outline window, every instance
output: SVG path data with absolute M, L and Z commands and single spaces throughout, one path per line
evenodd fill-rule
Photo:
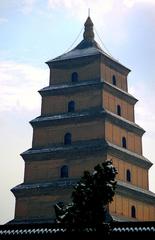
M 131 209 L 131 217 L 136 218 L 136 210 L 135 206 L 132 206 Z
M 64 137 L 64 143 L 65 145 L 70 144 L 71 144 L 72 140 L 71 139 L 72 137 L 70 133 L 66 133 Z
M 121 116 L 121 109 L 120 105 L 117 105 L 117 115 Z
M 116 79 L 115 75 L 113 75 L 112 80 L 113 85 L 117 86 L 116 85 Z
M 129 169 L 127 169 L 126 174 L 126 180 L 129 182 L 131 182 L 131 173 Z
M 74 112 L 75 110 L 75 102 L 74 101 L 70 101 L 68 104 L 68 112 Z
M 77 72 L 73 72 L 71 76 L 71 81 L 73 82 L 77 82 L 78 80 L 78 73 Z
M 127 148 L 126 139 L 125 137 L 122 137 L 122 146 L 123 148 Z
M 62 166 L 60 170 L 60 174 L 61 178 L 65 178 L 68 177 L 68 167 L 69 166 L 65 165 L 63 166 Z

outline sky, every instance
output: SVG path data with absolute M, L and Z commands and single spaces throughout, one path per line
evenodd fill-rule
M 150 190 L 155 192 L 155 153 L 154 149 L 155 143 L 155 57 L 155 0 L 66 0 L 0 0 L 0 134 L 0 192 L 1 196 L 0 205 L 0 225 L 14 218 L 15 203 L 15 199 L 10 189 L 23 182 L 24 170 L 24 162 L 20 156 L 20 154 L 31 147 L 32 141 L 32 130 L 29 121 L 40 115 L 41 105 L 41 98 L 37 90 L 49 85 L 49 71 L 45 62 L 69 50 L 82 40 L 82 32 L 75 44 L 74 42 L 79 34 L 88 15 L 88 8 L 90 8 L 90 14 L 97 32 L 100 38 L 96 36 L 96 40 L 102 47 L 106 51 L 128 68 L 132 70 L 128 78 L 129 92 L 139 100 L 135 107 L 135 111 L 136 123 L 143 127 L 146 131 L 143 137 L 143 155 L 149 159 L 154 165 L 149 172 Z

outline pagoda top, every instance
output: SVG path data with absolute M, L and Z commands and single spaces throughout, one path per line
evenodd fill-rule
M 85 27 L 85 28 L 83 36 L 85 41 L 94 41 L 94 34 L 93 27 L 93 23 L 90 17 L 88 15 L 88 17 L 84 25 Z
M 75 59 L 75 58 L 91 56 L 96 55 L 103 55 L 114 62 L 122 66 L 129 72 L 130 72 L 130 70 L 124 66 L 117 60 L 105 52 L 95 40 L 94 37 L 94 25 L 90 17 L 91 16 L 88 16 L 84 24 L 84 28 L 83 39 L 76 47 L 69 51 L 57 57 L 46 62 L 47 64 L 51 64 L 53 62 L 57 62 L 65 60 Z
M 91 55 L 95 55 L 100 53 L 103 51 L 99 45 L 94 39 L 94 34 L 93 25 L 94 25 L 90 17 L 89 15 L 85 22 L 84 27 L 83 39 L 75 48 L 70 51 L 59 56 L 45 63 L 55 62 L 55 61 L 71 59 L 79 57 L 87 56 Z

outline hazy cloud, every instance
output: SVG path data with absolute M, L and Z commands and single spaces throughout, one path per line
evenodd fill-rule
M 69 10 L 69 14 L 74 15 L 79 18 L 81 19 L 81 18 L 85 17 L 89 7 L 94 16 L 102 21 L 101 16 L 103 16 L 111 11 L 115 9 L 114 14 L 116 13 L 116 15 L 118 11 L 121 11 L 126 8 L 130 8 L 134 6 L 136 4 L 146 3 L 149 4 L 155 4 L 155 1 L 153 0 L 118 0 L 120 1 L 112 0 L 87 0 L 80 0 L 76 1 L 72 0 L 48 0 L 48 6 L 53 9 L 56 8 L 62 8 L 68 10 Z
M 0 111 L 5 110 L 9 110 L 12 108 L 16 109 L 23 108 L 32 110 L 38 106 L 38 102 L 39 94 L 36 93 L 40 88 L 45 86 L 47 82 L 48 76 L 48 71 L 47 71 L 43 69 L 26 64 L 8 61 L 4 62 L 0 62 L 0 81 L 1 91 L 0 100 L 1 104 L 0 107 Z
M 115 45 L 128 41 L 129 36 L 128 35 L 128 18 L 134 9 L 132 8 L 135 6 L 140 8 L 138 9 L 143 9 L 142 3 L 149 5 L 155 2 L 154 0 L 118 0 L 120 1 L 112 0 L 81 0 L 77 1 L 71 0 L 48 0 L 48 6 L 51 10 L 58 9 L 63 10 L 68 17 L 73 17 L 79 19 L 83 24 L 88 14 L 88 10 L 90 7 L 90 14 L 96 27 L 99 32 L 100 37 L 105 40 L 105 36 L 109 36 L 109 31 L 111 39 L 115 39 Z M 104 36 L 101 35 L 104 33 Z
M 112 10 L 113 6 L 114 6 L 115 2 L 114 0 L 104 0 L 106 1 L 98 0 L 95 1 L 91 0 L 81 0 L 77 1 L 69 0 L 48 0 L 48 6 L 53 9 L 54 8 L 58 8 L 65 9 L 69 11 L 69 15 L 74 16 L 83 21 L 88 12 L 88 8 L 90 8 L 91 13 L 93 14 L 93 17 L 97 18 L 98 15 L 100 17 Z
M 10 189 L 20 183 L 23 179 L 24 163 L 21 158 L 19 154 L 31 146 L 32 130 L 28 122 L 35 117 L 40 113 L 40 106 L 41 98 L 37 91 L 41 88 L 46 86 L 48 81 L 48 76 L 49 74 L 48 69 L 45 70 L 38 67 L 32 66 L 30 64 L 18 63 L 14 61 L 0 61 L 0 87 L 1 91 L 0 98 L 0 119 L 1 133 L 0 144 L 1 148 L 0 167 L 0 190 L 2 193 L 1 199 L 0 218 L 0 224 L 3 224 L 9 220 L 14 217 L 14 209 L 15 199 L 11 193 Z

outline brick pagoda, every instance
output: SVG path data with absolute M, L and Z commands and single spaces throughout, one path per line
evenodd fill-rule
M 49 85 L 39 91 L 42 98 L 41 115 L 30 122 L 33 128 L 33 137 L 32 148 L 21 154 L 25 162 L 25 167 L 24 182 L 11 190 L 16 197 L 15 218 L 13 222 L 23 223 L 28 222 L 52 222 L 54 218 L 54 204 L 60 201 L 69 202 L 72 188 L 82 174 L 84 170 L 92 170 L 95 165 L 102 162 L 107 159 L 112 159 L 114 165 L 118 170 L 118 186 L 114 200 L 109 207 L 111 213 L 114 219 L 119 220 L 138 221 L 148 221 L 155 220 L 155 194 L 149 191 L 148 175 L 148 171 L 152 164 L 148 159 L 143 156 L 142 149 L 142 137 L 145 131 L 140 126 L 135 123 L 134 109 L 137 99 L 128 92 L 128 85 L 127 78 L 130 70 L 126 67 L 103 51 L 94 39 L 93 24 L 89 16 L 85 23 L 85 27 L 82 41 L 72 50 L 52 60 L 46 62 L 50 70 L 50 78 Z

